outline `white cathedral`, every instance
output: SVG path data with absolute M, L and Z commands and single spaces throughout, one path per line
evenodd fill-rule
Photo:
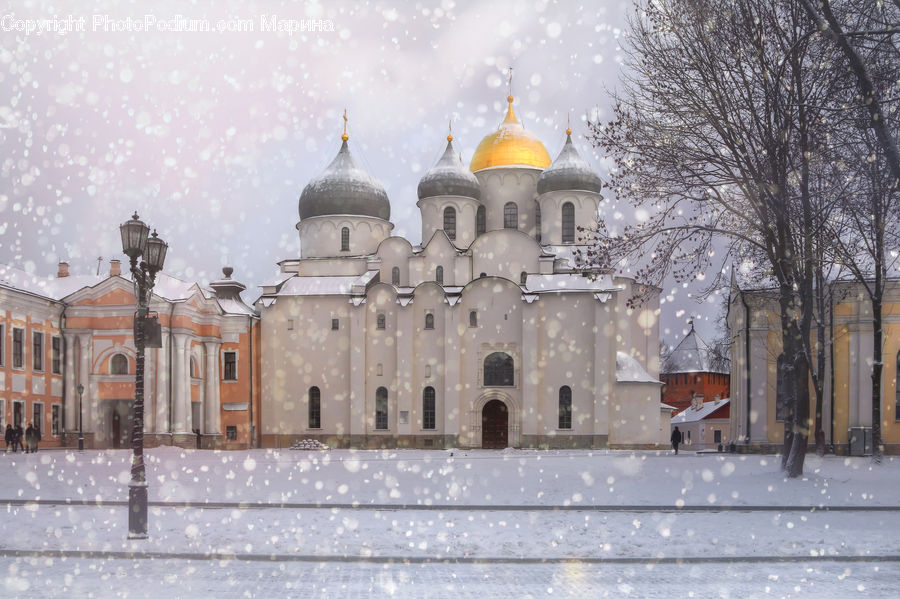
M 316 439 L 335 447 L 503 448 L 507 447 L 652 448 L 668 438 L 668 411 L 660 402 L 658 350 L 658 290 L 637 308 L 628 307 L 638 288 L 632 279 L 581 269 L 574 260 L 579 241 L 576 225 L 593 226 L 599 212 L 601 180 L 572 144 L 570 129 L 558 158 L 552 162 L 543 144 L 516 119 L 511 95 L 505 120 L 479 143 L 468 170 L 460 163 L 449 135 L 445 153 L 417 185 L 422 224 L 421 245 L 391 235 L 390 202 L 382 185 L 360 167 L 351 154 L 345 126 L 342 146 L 329 166 L 303 189 L 299 202 L 300 257 L 280 261 L 281 275 L 265 284 L 256 305 L 261 317 L 261 434 L 263 446 L 285 447 L 300 439 Z

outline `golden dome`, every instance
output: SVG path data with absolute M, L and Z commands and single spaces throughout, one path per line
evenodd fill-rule
M 485 136 L 478 146 L 471 161 L 470 168 L 473 172 L 492 167 L 507 166 L 529 166 L 543 169 L 551 164 L 551 159 L 546 149 L 540 140 L 525 129 L 516 117 L 513 110 L 513 96 L 509 95 L 507 99 L 509 104 L 506 117 L 496 131 Z

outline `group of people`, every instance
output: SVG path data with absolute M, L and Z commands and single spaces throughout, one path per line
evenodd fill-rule
M 11 449 L 14 454 L 18 449 L 22 449 L 26 453 L 36 453 L 41 439 L 41 433 L 39 428 L 29 423 L 24 432 L 20 424 L 15 425 L 7 424 L 5 432 L 5 438 L 7 453 Z

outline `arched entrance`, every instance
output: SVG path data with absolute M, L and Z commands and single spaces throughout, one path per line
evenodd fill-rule
M 509 418 L 507 406 L 501 401 L 496 398 L 487 402 L 484 406 L 482 412 L 482 448 L 491 449 L 503 449 L 508 447 Z

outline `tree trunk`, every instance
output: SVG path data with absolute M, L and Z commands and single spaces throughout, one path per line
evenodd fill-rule
M 883 358 L 882 301 L 879 282 L 876 281 L 876 295 L 872 298 L 873 318 L 873 344 L 872 391 L 872 427 L 873 461 L 878 464 L 882 462 L 883 451 L 881 431 L 881 418 Z

